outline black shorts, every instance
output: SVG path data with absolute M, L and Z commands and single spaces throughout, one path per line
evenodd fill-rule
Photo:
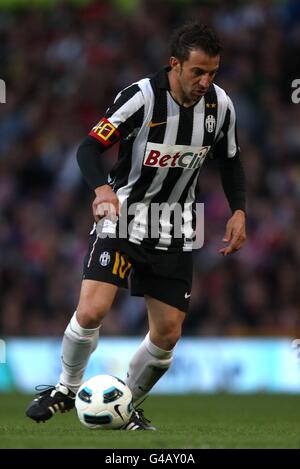
M 187 313 L 191 294 L 193 270 L 193 252 L 172 252 L 148 250 L 125 239 L 99 238 L 94 231 L 90 236 L 89 248 L 84 260 L 83 279 L 87 279 L 105 282 L 127 289 L 129 283 L 132 296 L 142 296 L 147 295 L 177 308 Z

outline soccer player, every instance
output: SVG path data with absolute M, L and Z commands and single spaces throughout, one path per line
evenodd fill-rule
M 215 31 L 205 25 L 190 22 L 175 31 L 171 41 L 171 54 L 169 65 L 151 77 L 142 79 L 121 91 L 100 121 L 80 145 L 77 157 L 83 176 L 95 194 L 93 205 L 95 224 L 90 236 L 90 244 L 84 263 L 84 273 L 78 306 L 65 331 L 62 346 L 62 370 L 58 384 L 40 393 L 26 410 L 27 416 L 38 422 L 50 419 L 55 412 L 73 409 L 75 395 L 81 383 L 88 359 L 97 346 L 101 322 L 110 308 L 119 287 L 127 287 L 129 274 L 132 295 L 144 296 L 148 309 L 149 331 L 129 363 L 126 382 L 132 392 L 135 411 L 125 430 L 154 430 L 137 405 L 171 366 L 174 348 L 181 335 L 182 324 L 188 309 L 192 283 L 193 237 L 195 226 L 195 190 L 201 165 L 208 153 L 217 160 L 223 186 L 232 214 L 227 223 L 224 240 L 225 246 L 218 251 L 225 256 L 239 250 L 245 241 L 245 183 L 236 134 L 236 118 L 233 104 L 227 93 L 213 82 L 219 67 L 221 46 Z M 118 161 L 106 179 L 101 169 L 101 154 L 117 142 L 120 142 Z M 180 208 L 184 226 L 179 235 L 175 228 L 178 218 L 175 206 Z M 126 236 L 121 226 L 126 219 Z M 157 206 L 164 208 L 157 211 Z

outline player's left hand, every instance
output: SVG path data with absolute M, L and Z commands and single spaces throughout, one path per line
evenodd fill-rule
M 236 210 L 232 216 L 227 222 L 225 235 L 223 239 L 224 242 L 229 243 L 229 245 L 219 250 L 222 255 L 226 256 L 239 250 L 242 246 L 246 240 L 245 213 L 243 210 Z

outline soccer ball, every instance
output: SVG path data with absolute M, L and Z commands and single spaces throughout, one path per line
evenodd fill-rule
M 76 396 L 75 405 L 80 422 L 84 425 L 92 429 L 116 429 L 120 428 L 128 422 L 133 412 L 132 397 L 131 391 L 123 381 L 116 377 L 108 375 L 97 375 L 81 385 Z

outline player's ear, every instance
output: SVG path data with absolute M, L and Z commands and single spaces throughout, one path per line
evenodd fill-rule
M 178 73 L 179 73 L 181 69 L 181 65 L 179 60 L 176 57 L 172 56 L 171 56 L 169 61 L 170 65 L 172 68 L 173 69 Z

